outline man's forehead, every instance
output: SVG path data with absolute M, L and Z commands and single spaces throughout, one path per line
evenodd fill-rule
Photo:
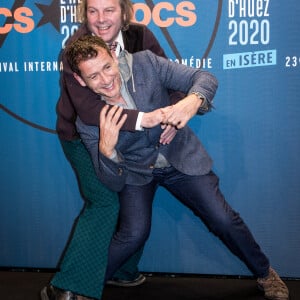
M 82 70 L 86 70 L 84 71 L 89 72 L 89 70 L 94 70 L 99 69 L 111 62 L 113 61 L 113 59 L 105 49 L 101 47 L 97 47 L 97 56 L 93 57 L 89 58 L 91 59 L 84 60 L 79 63 L 79 68 Z
M 87 0 L 87 6 L 91 6 L 102 7 L 119 7 L 120 5 L 120 1 L 118 0 Z

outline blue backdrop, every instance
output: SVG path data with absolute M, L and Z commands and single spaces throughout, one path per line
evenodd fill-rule
M 189 1 L 173 0 L 135 0 L 136 21 L 146 24 L 154 32 L 170 59 L 194 67 L 201 67 L 215 74 L 220 82 L 215 102 L 215 110 L 209 114 L 192 120 L 190 125 L 203 142 L 214 159 L 214 169 L 219 176 L 221 187 L 229 203 L 240 212 L 275 267 L 282 276 L 300 277 L 300 186 L 299 182 L 300 172 L 299 156 L 300 150 L 300 57 L 299 22 L 300 6 L 296 1 L 255 0 L 241 1 L 193 0 Z M 65 41 L 77 27 L 75 13 L 77 0 L 0 0 L 0 123 L 2 135 L 0 153 L 1 157 L 0 214 L 0 267 L 55 268 L 70 232 L 73 222 L 83 205 L 74 174 L 62 151 L 55 130 L 56 115 L 55 108 L 59 93 L 59 77 L 60 63 L 56 60 Z M 152 230 L 140 264 L 142 271 L 210 274 L 250 275 L 249 270 L 222 245 L 190 211 L 164 190 L 160 189 L 155 198 Z

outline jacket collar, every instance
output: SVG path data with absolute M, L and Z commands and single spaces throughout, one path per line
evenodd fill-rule
M 127 82 L 130 78 L 132 75 L 132 54 L 129 53 L 125 50 L 124 50 L 119 54 L 118 59 L 119 69 L 122 77 L 125 82 Z

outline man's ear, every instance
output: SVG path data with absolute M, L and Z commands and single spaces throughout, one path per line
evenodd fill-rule
M 77 81 L 78 81 L 81 86 L 85 87 L 86 85 L 86 84 L 82 78 L 81 77 L 81 76 L 74 72 L 73 75 Z

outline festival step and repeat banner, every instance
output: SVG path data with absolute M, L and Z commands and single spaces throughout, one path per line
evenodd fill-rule
M 291 0 L 136 0 L 134 21 L 147 25 L 153 31 L 171 61 L 212 72 L 219 79 L 219 88 L 214 101 L 214 110 L 207 115 L 194 117 L 189 124 L 202 141 L 214 160 L 214 169 L 220 178 L 220 186 L 228 202 L 238 211 L 249 226 L 264 251 L 269 257 L 272 264 L 282 276 L 300 277 L 300 162 L 300 55 L 299 22 L 300 8 L 299 2 Z M 58 56 L 66 41 L 77 30 L 76 6 L 79 0 L 0 0 L 0 124 L 1 128 L 0 243 L 0 267 L 27 268 L 55 268 L 71 231 L 73 223 L 82 208 L 83 203 L 74 173 L 64 155 L 55 130 L 56 116 L 56 105 L 60 92 L 59 79 L 62 66 Z M 152 230 L 139 266 L 142 271 L 176 273 L 251 275 L 248 269 L 224 247 L 190 211 L 161 187 L 155 197 Z

